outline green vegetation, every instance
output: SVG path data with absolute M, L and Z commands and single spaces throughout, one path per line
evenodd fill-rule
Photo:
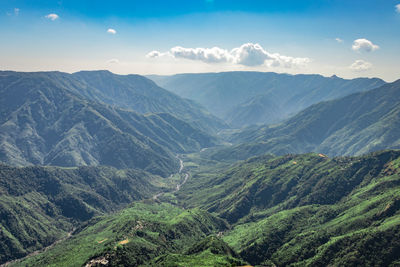
M 288 155 L 279 157 L 264 156 L 253 158 L 236 164 L 222 173 L 205 172 L 199 169 L 177 195 L 180 202 L 187 207 L 200 206 L 229 221 L 233 228 L 223 233 L 223 240 L 233 248 L 243 259 L 254 265 L 279 266 L 361 266 L 387 266 L 400 260 L 400 242 L 398 232 L 400 228 L 400 172 L 398 168 L 400 160 L 400 151 L 384 151 L 360 157 L 345 157 L 329 158 L 321 154 Z
M 164 255 L 158 257 L 149 263 L 149 265 L 156 266 L 237 266 L 247 264 L 242 260 L 238 259 L 239 256 L 222 240 L 215 236 L 209 236 L 195 244 L 190 248 L 183 254 L 175 254 L 171 253 Z
M 287 155 L 278 157 L 267 155 L 252 158 L 232 164 L 211 160 L 199 154 L 190 154 L 182 156 L 185 163 L 185 172 L 190 171 L 191 177 L 179 192 L 167 194 L 158 201 L 148 200 L 134 203 L 117 213 L 93 218 L 80 225 L 68 239 L 37 255 L 29 257 L 11 266 L 78 266 L 86 264 L 93 266 L 102 262 L 112 266 L 236 266 L 248 264 L 267 266 L 396 266 L 400 260 L 400 151 L 387 150 L 359 157 L 340 157 L 330 158 L 322 154 Z M 160 201 L 169 201 L 175 204 L 160 203 Z M 178 176 L 170 178 L 180 180 Z
M 16 266 L 81 266 L 93 259 L 107 259 L 109 266 L 136 266 L 144 263 L 155 257 L 155 263 L 162 261 L 167 262 L 181 251 L 191 247 L 186 255 L 179 258 L 183 261 L 189 262 L 195 260 L 204 249 L 204 254 L 209 254 L 205 261 L 214 260 L 219 261 L 230 260 L 234 263 L 239 261 L 233 258 L 232 252 L 227 245 L 220 241 L 200 241 L 210 235 L 226 230 L 228 226 L 224 221 L 213 216 L 206 212 L 197 209 L 186 211 L 168 204 L 159 204 L 152 202 L 136 202 L 129 207 L 115 214 L 97 218 L 77 230 L 74 236 L 43 253 L 16 264 Z M 220 253 L 227 254 L 226 259 Z M 194 255 L 192 260 L 190 255 Z
M 278 155 L 289 153 L 305 153 L 313 151 L 318 151 L 330 155 L 359 155 L 384 149 L 398 149 L 400 145 L 400 122 L 399 118 L 400 110 L 400 80 L 366 92 L 358 93 L 342 98 L 316 104 L 300 112 L 286 121 L 278 125 L 251 127 L 235 133 L 228 140 L 238 145 L 235 149 L 240 151 L 244 149 L 249 150 L 249 142 L 259 154 L 261 149 L 265 153 L 272 153 Z
M 218 131 L 226 126 L 195 104 L 166 91 L 147 79 L 137 75 L 115 75 L 105 70 L 70 74 L 55 72 L 26 73 L 0 72 L 0 161 L 13 165 L 36 165 L 27 167 L 14 167 L 0 163 L 0 262 L 12 266 L 237 266 L 248 264 L 266 266 L 400 266 L 400 151 L 394 149 L 364 154 L 386 148 L 399 148 L 400 81 L 385 85 L 380 88 L 313 105 L 281 124 Z M 199 98 L 208 97 L 211 105 L 234 125 L 265 121 L 278 121 L 301 108 L 323 100 L 366 90 L 384 82 L 378 79 L 343 80 L 336 77 L 327 78 L 316 75 L 288 75 L 269 73 L 234 72 L 221 74 L 181 75 L 155 78 Z M 240 84 L 247 84 L 246 96 Z M 332 157 L 328 155 L 355 155 L 361 155 Z M 181 87 L 194 82 L 194 87 Z
M 95 216 L 117 210 L 136 200 L 150 197 L 163 188 L 155 187 L 162 178 L 153 176 L 143 171 L 135 170 L 118 170 L 108 167 L 84 167 L 68 169 L 53 167 L 29 167 L 19 168 L 0 165 L 0 263 L 20 257 L 49 245 L 55 241 L 65 236 L 77 226 Z

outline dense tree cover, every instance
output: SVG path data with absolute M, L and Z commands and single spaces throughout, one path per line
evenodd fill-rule
M 40 266 L 46 264 L 57 266 L 68 266 L 105 260 L 109 266 L 131 265 L 176 266 L 236 266 L 246 264 L 269 266 L 396 266 L 400 260 L 400 241 L 398 232 L 400 228 L 400 152 L 388 150 L 357 157 L 341 157 L 329 158 L 322 154 L 287 155 L 278 157 L 267 155 L 253 158 L 230 165 L 203 158 L 196 154 L 184 156 L 186 167 L 193 175 L 181 189 L 173 195 L 163 197 L 160 201 L 171 201 L 174 205 L 153 201 L 137 202 L 118 213 L 93 219 L 78 229 L 72 237 L 43 253 L 20 262 L 18 266 Z
M 157 178 L 143 171 L 137 170 L 118 170 L 108 167 L 88 167 L 72 168 L 42 167 L 29 167 L 19 168 L 0 165 L 0 263 L 23 256 L 28 253 L 44 247 L 63 237 L 75 227 L 95 216 L 117 210 L 133 201 L 151 197 L 151 195 L 160 189 L 152 184 Z
M 395 234 L 400 226 L 400 151 L 382 151 L 359 157 L 341 157 L 329 158 L 322 154 L 287 155 L 279 157 L 263 156 L 257 157 L 238 163 L 224 171 L 219 170 L 215 173 L 201 167 L 192 170 L 194 175 L 177 195 L 177 199 L 186 207 L 200 206 L 228 220 L 232 225 L 232 230 L 225 231 L 222 238 L 245 260 L 252 264 L 259 264 L 269 266 L 328 266 L 388 266 L 396 263 L 400 259 L 398 234 Z M 196 162 L 196 157 L 190 158 Z

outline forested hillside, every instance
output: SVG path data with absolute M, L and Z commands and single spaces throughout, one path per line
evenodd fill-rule
M 210 160 L 208 169 L 195 153 L 184 158 L 193 177 L 174 195 L 166 196 L 159 200 L 136 203 L 114 215 L 101 217 L 78 229 L 72 237 L 43 253 L 20 262 L 15 266 L 43 266 L 64 266 L 101 263 L 108 266 L 128 265 L 139 266 L 153 265 L 234 266 L 247 264 L 269 266 L 320 266 L 335 265 L 355 266 L 364 265 L 396 266 L 399 262 L 400 238 L 398 234 L 400 227 L 400 197 L 399 193 L 400 179 L 400 151 L 383 151 L 359 157 L 343 157 L 329 158 L 322 154 L 287 155 L 279 157 L 261 156 L 226 167 Z M 173 206 L 159 201 L 175 202 Z
M 0 263 L 24 256 L 29 253 L 47 246 L 66 235 L 81 224 L 96 216 L 115 211 L 125 206 L 133 201 L 151 197 L 156 192 L 162 189 L 157 186 L 159 178 L 140 170 L 119 170 L 108 167 L 91 167 L 69 168 L 47 167 L 26 167 L 22 168 L 0 165 Z

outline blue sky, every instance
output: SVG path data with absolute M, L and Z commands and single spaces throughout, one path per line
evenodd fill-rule
M 221 0 L 149 1 L 83 1 L 71 0 L 49 1 L 6 0 L 0 2 L 0 69 L 25 71 L 54 70 L 72 72 L 84 69 L 108 69 L 116 73 L 161 74 L 239 70 L 250 70 L 295 73 L 318 73 L 328 76 L 335 74 L 347 78 L 364 76 L 381 78 L 392 81 L 400 78 L 400 52 L 400 5 L 400 1 L 383 0 L 357 1 L 348 0 L 258 1 Z

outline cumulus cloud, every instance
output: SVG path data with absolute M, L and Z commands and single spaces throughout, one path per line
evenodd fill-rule
M 112 64 L 118 64 L 120 61 L 118 59 L 114 58 L 109 60 L 108 59 L 107 63 Z
M 52 14 L 49 14 L 45 16 L 46 18 L 51 20 L 54 21 L 58 19 L 60 17 L 56 14 L 54 13 L 50 13 Z
M 398 4 L 395 6 L 396 12 L 400 13 L 400 4 Z
M 20 9 L 18 8 L 14 8 L 14 13 L 17 17 L 19 15 Z
M 363 38 L 361 39 L 354 40 L 352 47 L 353 50 L 356 51 L 362 51 L 369 52 L 374 51 L 380 48 L 379 47 L 379 46 L 374 44 L 370 41 L 366 39 Z
M 169 51 L 164 53 L 157 51 L 152 51 L 146 55 L 149 58 L 156 58 L 165 56 L 169 56 L 175 58 L 183 58 L 185 59 L 202 61 L 208 63 L 229 63 L 247 66 L 259 66 L 264 65 L 270 67 L 284 67 L 288 68 L 298 66 L 305 65 L 310 62 L 310 58 L 298 58 L 281 55 L 277 53 L 271 53 L 265 50 L 261 45 L 252 43 L 247 43 L 229 51 L 218 47 L 208 48 L 185 48 L 180 46 L 172 47 Z
M 335 38 L 335 40 L 339 43 L 343 43 L 344 41 L 340 38 Z
M 106 31 L 108 32 L 106 33 L 115 34 L 117 33 L 115 29 L 110 28 Z
M 372 63 L 364 61 L 365 60 L 356 60 L 355 62 L 350 65 L 350 69 L 351 69 L 355 71 L 365 71 L 371 69 L 373 65 L 372 64 Z
M 209 63 L 215 63 L 228 62 L 231 57 L 230 53 L 226 50 L 217 47 L 209 48 L 186 48 L 177 46 L 170 49 L 169 54 L 176 58 L 182 58 L 194 60 L 198 60 Z

